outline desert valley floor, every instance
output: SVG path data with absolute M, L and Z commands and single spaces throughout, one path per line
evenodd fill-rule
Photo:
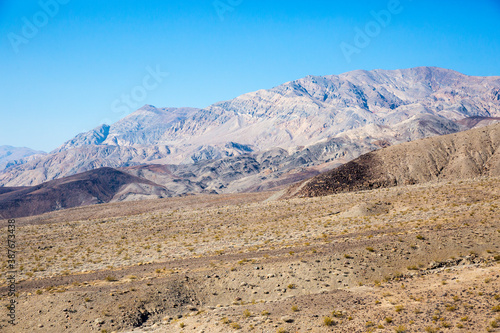
M 500 332 L 500 178 L 482 178 L 473 180 L 407 186 L 339 194 L 325 197 L 278 200 L 280 193 L 191 196 L 179 198 L 109 204 L 71 209 L 17 220 L 18 260 L 18 326 L 8 326 L 4 305 L 0 322 L 0 332 L 340 332 Z M 0 268 L 0 303 L 6 304 L 6 263 Z M 2 244 L 6 244 L 7 227 L 0 229 Z

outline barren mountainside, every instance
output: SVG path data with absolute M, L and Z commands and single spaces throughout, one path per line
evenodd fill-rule
M 284 197 L 308 197 L 319 196 L 342 192 L 429 182 L 429 181 L 460 180 L 486 176 L 493 177 L 500 176 L 500 123 L 489 126 L 449 135 L 424 139 L 413 142 L 401 144 L 365 154 L 354 160 L 339 167 L 298 184 L 292 185 L 287 191 Z
M 268 90 L 261 90 L 243 95 L 229 101 L 220 102 L 203 109 L 181 108 L 157 108 L 147 105 L 114 124 L 101 126 L 89 132 L 80 134 L 46 156 L 32 160 L 19 160 L 0 174 L 0 184 L 4 186 L 36 185 L 51 180 L 102 167 L 126 167 L 147 164 L 190 164 L 205 160 L 216 160 L 280 148 L 292 155 L 303 148 L 341 138 L 348 144 L 360 146 L 350 153 L 355 157 L 372 150 L 373 146 L 385 146 L 432 136 L 453 133 L 494 121 L 500 116 L 500 77 L 472 77 L 450 70 L 432 67 L 420 67 L 410 69 L 392 70 L 355 71 L 339 75 L 305 77 Z M 327 158 L 331 162 L 336 159 L 337 151 Z M 472 117 L 478 121 L 463 121 Z M 318 166 L 323 160 L 313 161 Z

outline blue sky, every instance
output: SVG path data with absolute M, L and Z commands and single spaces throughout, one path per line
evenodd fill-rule
M 94 128 L 103 122 L 114 122 L 144 104 L 152 104 L 159 107 L 180 106 L 204 107 L 218 101 L 230 99 L 244 93 L 273 86 L 309 75 L 338 74 L 357 69 L 393 69 L 420 66 L 436 66 L 454 69 L 469 75 L 500 75 L 500 0 L 461 1 L 391 0 L 380 1 L 208 0 L 136 0 L 44 0 L 40 1 L 16 0 L 0 0 L 0 145 L 24 146 L 50 151 L 80 132 Z M 367 40 L 359 37 L 359 31 L 370 33 Z M 372 13 L 386 13 L 379 17 L 379 22 Z

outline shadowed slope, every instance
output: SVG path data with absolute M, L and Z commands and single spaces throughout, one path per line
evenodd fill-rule
M 102 168 L 57 180 L 47 182 L 37 186 L 18 188 L 0 188 L 0 218 L 14 218 L 41 214 L 46 212 L 87 205 L 111 202 L 119 199 L 121 201 L 132 199 L 136 196 L 149 196 L 160 197 L 168 195 L 168 191 L 163 187 L 148 180 L 133 176 L 111 168 Z

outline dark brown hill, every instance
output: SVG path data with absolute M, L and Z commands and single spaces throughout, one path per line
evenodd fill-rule
M 0 188 L 0 217 L 5 219 L 36 215 L 51 211 L 95 204 L 105 203 L 120 200 L 133 199 L 137 196 L 141 197 L 154 195 L 156 197 L 168 196 L 168 192 L 165 188 L 148 180 L 133 176 L 111 168 L 101 168 L 72 176 L 47 182 L 33 187 L 7 188 Z
M 288 188 L 283 198 L 323 196 L 336 193 L 427 182 L 432 181 L 466 179 L 484 176 L 500 176 L 500 124 L 487 126 L 449 135 L 434 137 L 389 147 L 365 154 L 356 159 L 337 168 L 292 186 Z
M 458 121 L 455 123 L 457 123 L 464 126 L 469 129 L 476 127 L 480 127 L 490 125 L 496 123 L 500 121 L 500 117 L 470 117 Z

